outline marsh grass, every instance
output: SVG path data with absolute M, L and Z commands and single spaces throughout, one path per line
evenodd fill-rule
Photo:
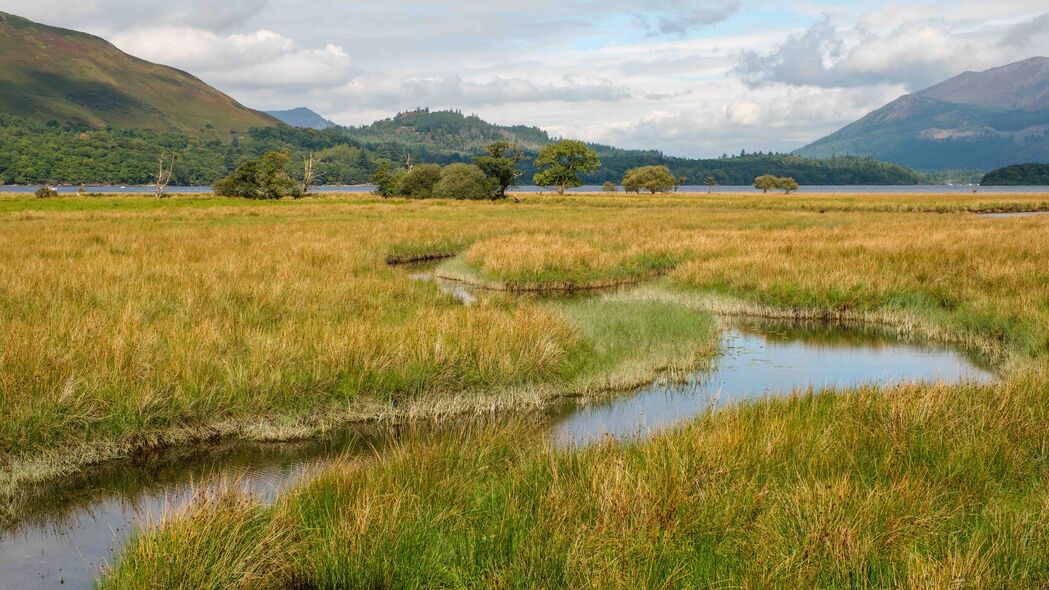
M 764 198 L 750 195 L 680 195 L 650 198 L 597 196 L 527 197 L 520 203 L 425 202 L 343 195 L 270 203 L 178 196 L 161 201 L 136 197 L 69 198 L 43 202 L 25 197 L 0 197 L 0 248 L 15 253 L 0 266 L 0 508 L 17 513 L 19 485 L 79 470 L 85 465 L 150 449 L 229 437 L 272 439 L 302 437 L 353 420 L 389 420 L 537 408 L 567 392 L 594 392 L 651 379 L 655 370 L 704 361 L 711 354 L 697 310 L 762 312 L 779 317 L 844 317 L 890 323 L 906 330 L 1007 350 L 1017 368 L 1044 358 L 1049 350 L 1048 236 L 1042 219 L 977 220 L 963 211 L 1042 209 L 1046 195 L 831 195 Z M 613 329 L 598 323 L 606 312 L 533 300 L 492 297 L 471 309 L 387 266 L 387 260 L 455 254 L 470 273 L 486 281 L 578 285 L 646 279 L 664 272 L 659 295 L 605 303 Z M 642 333 L 649 343 L 626 338 L 623 347 L 606 338 Z M 671 310 L 684 302 L 694 311 Z
M 811 393 L 730 407 L 642 443 L 601 445 L 573 451 L 555 448 L 533 429 L 514 425 L 484 427 L 447 438 L 409 437 L 376 463 L 351 462 L 336 466 L 261 513 L 282 523 L 288 514 L 297 533 L 286 534 L 287 551 L 276 572 L 308 588 L 383 587 L 610 587 L 614 588 L 785 587 L 1043 588 L 1049 581 L 1049 525 L 1046 520 L 1049 423 L 1042 369 L 995 386 L 912 385 L 882 390 Z M 204 526 L 170 529 L 145 541 L 149 552 L 188 545 L 178 536 L 221 538 L 222 553 L 246 551 L 239 523 L 228 531 Z M 154 581 L 180 572 L 161 563 L 146 568 Z M 133 570 L 146 560 L 134 543 L 125 555 Z M 120 588 L 145 588 L 128 575 Z

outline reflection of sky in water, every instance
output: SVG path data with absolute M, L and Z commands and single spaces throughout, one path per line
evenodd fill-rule
M 218 449 L 189 459 L 167 458 L 145 465 L 126 464 L 97 469 L 80 482 L 53 491 L 41 504 L 38 515 L 15 532 L 0 532 L 0 590 L 30 588 L 89 588 L 102 563 L 113 559 L 135 523 L 149 522 L 193 501 L 200 494 L 219 489 L 232 480 L 243 490 L 260 499 L 272 500 L 280 491 L 341 454 L 375 451 L 380 441 L 373 436 L 346 432 L 340 436 L 306 443 Z M 667 387 L 653 386 L 603 404 L 574 409 L 553 427 L 553 437 L 563 442 L 589 442 L 610 435 L 627 438 L 689 419 L 715 405 L 799 389 L 892 383 L 923 380 L 989 380 L 993 377 L 948 348 L 900 343 L 875 333 L 824 326 L 820 327 L 728 329 L 722 338 L 723 354 L 714 373 L 697 373 L 689 383 Z M 436 281 L 438 287 L 468 304 L 474 300 L 468 289 L 460 283 Z M 432 273 L 412 277 L 421 280 L 434 280 Z
M 852 339 L 823 330 L 797 332 L 777 330 L 762 334 L 747 330 L 728 329 L 722 336 L 722 355 L 713 373 L 697 373 L 686 383 L 651 386 L 631 395 L 574 410 L 554 428 L 553 435 L 558 442 L 583 444 L 611 436 L 619 439 L 636 437 L 689 419 L 719 405 L 776 394 L 788 394 L 796 390 L 852 387 L 865 384 L 888 385 L 905 382 L 934 381 L 956 382 L 965 380 L 990 381 L 993 375 L 974 365 L 959 353 L 943 347 L 907 344 L 861 334 Z

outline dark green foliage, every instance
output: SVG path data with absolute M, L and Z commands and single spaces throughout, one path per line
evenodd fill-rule
M 487 155 L 474 158 L 475 164 L 488 176 L 495 180 L 498 186 L 497 196 L 504 199 L 509 188 L 518 184 L 517 180 L 522 175 L 522 171 L 518 168 L 518 164 L 526 158 L 517 145 L 504 141 L 498 141 L 493 143 L 486 148 Z
M 390 171 L 388 163 L 381 162 L 370 180 L 376 187 L 375 194 L 384 197 L 394 196 L 397 178 Z
M 628 192 L 639 192 L 645 190 L 653 194 L 660 192 L 671 192 L 678 184 L 678 180 L 666 166 L 646 166 L 629 170 L 623 178 L 624 190 Z
M 479 166 L 468 164 L 459 163 L 449 165 L 442 170 L 440 180 L 434 187 L 432 193 L 435 198 L 476 200 L 493 199 L 498 197 L 500 188 L 497 180 L 488 176 Z
M 530 179 L 537 171 L 531 159 L 541 146 L 554 143 L 546 134 L 534 128 L 494 126 L 461 114 L 419 111 L 361 128 L 299 129 L 283 126 L 251 129 L 247 134 L 228 135 L 226 140 L 196 138 L 182 133 L 108 128 L 92 129 L 82 124 L 52 122 L 47 124 L 0 114 L 0 181 L 9 184 L 63 183 L 150 184 L 154 178 L 157 158 L 162 154 L 174 154 L 177 160 L 171 185 L 207 185 L 233 171 L 243 161 L 271 151 L 317 154 L 318 185 L 368 183 L 380 162 L 404 162 L 410 154 L 413 160 L 446 165 L 485 156 L 484 148 L 499 140 L 516 143 L 528 156 L 518 167 Z M 584 183 L 618 182 L 629 169 L 641 166 L 666 166 L 676 175 L 698 180 L 713 175 L 722 185 L 748 185 L 754 177 L 765 173 L 796 178 L 801 184 L 916 184 L 921 180 L 915 171 L 866 158 L 844 157 L 816 160 L 782 154 L 754 154 L 738 157 L 704 160 L 668 157 L 657 151 L 625 150 L 590 144 L 603 163 L 600 170 L 579 175 Z M 288 163 L 295 176 L 302 171 L 300 160 Z
M 298 190 L 296 182 L 287 174 L 286 167 L 290 158 L 285 152 L 270 152 L 255 160 L 250 160 L 240 165 L 231 175 L 216 182 L 214 189 L 216 194 L 223 196 L 240 197 L 252 199 L 277 199 L 287 196 L 295 196 Z
M 434 186 L 441 180 L 441 166 L 434 164 L 421 164 L 415 166 L 410 170 L 401 175 L 396 181 L 395 194 L 406 197 L 423 199 L 432 197 Z
M 56 190 L 49 186 L 44 186 L 39 188 L 35 193 L 36 198 L 46 199 L 47 198 L 55 198 L 59 196 L 59 194 Z
M 1049 186 L 1049 164 L 1030 163 L 1013 165 L 993 171 L 984 176 L 980 184 L 986 186 Z

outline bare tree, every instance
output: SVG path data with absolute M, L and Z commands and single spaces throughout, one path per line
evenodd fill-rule
M 316 179 L 316 170 L 315 168 L 316 162 L 312 151 L 304 160 L 304 169 L 301 192 L 301 197 L 306 197 L 310 195 L 310 191 Z
M 170 162 L 165 167 L 166 161 L 165 156 L 161 155 L 158 159 L 158 172 L 156 176 L 156 184 L 155 197 L 159 199 L 166 197 L 166 190 L 171 178 L 175 161 L 175 154 L 171 153 Z

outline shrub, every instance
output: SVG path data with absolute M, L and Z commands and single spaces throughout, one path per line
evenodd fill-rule
M 58 191 L 53 188 L 49 186 L 44 186 L 40 188 L 35 192 L 36 198 L 54 198 L 59 196 Z
M 420 199 L 431 198 L 433 194 L 433 188 L 441 180 L 441 167 L 436 164 L 420 164 L 414 166 L 411 170 L 399 176 L 396 183 L 395 194 L 402 196 Z
M 299 186 L 287 173 L 285 168 L 289 160 L 288 154 L 281 152 L 269 152 L 258 159 L 244 162 L 231 174 L 215 183 L 214 191 L 217 195 L 255 199 L 275 199 L 298 194 Z
M 785 194 L 789 194 L 794 191 L 798 190 L 800 187 L 797 181 L 793 178 L 788 177 L 786 178 L 781 178 L 777 179 L 777 188 L 784 191 Z
M 618 186 L 614 183 L 610 181 L 605 181 L 602 186 L 602 191 L 609 193 L 614 193 L 618 192 Z
M 660 192 L 669 192 L 678 186 L 678 180 L 666 166 L 644 166 L 629 170 L 624 177 L 623 182 L 624 189 L 628 192 L 638 192 L 646 190 L 653 194 Z
M 440 181 L 433 187 L 433 197 L 440 198 L 477 200 L 497 198 L 500 186 L 497 180 L 488 176 L 479 166 L 468 164 L 458 163 L 449 165 L 442 170 Z

